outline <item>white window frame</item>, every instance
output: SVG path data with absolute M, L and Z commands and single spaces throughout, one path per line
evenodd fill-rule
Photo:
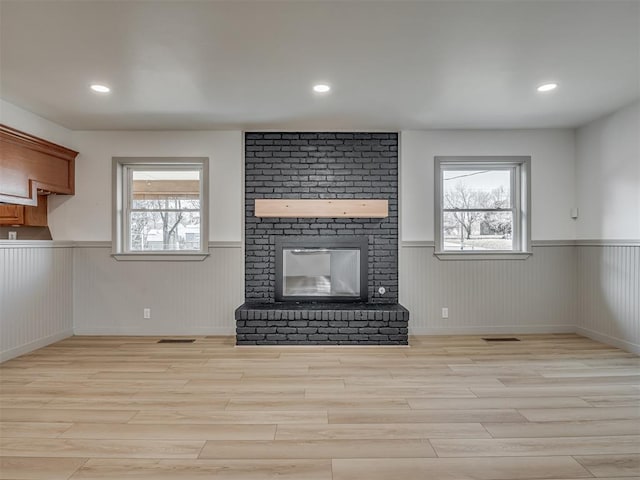
M 481 260 L 492 259 L 525 259 L 531 255 L 531 182 L 530 165 L 531 157 L 527 156 L 436 156 L 434 160 L 435 166 L 434 176 L 435 208 L 435 254 L 438 258 L 448 260 L 471 259 Z M 480 253 L 476 250 L 460 251 L 444 250 L 444 243 L 443 218 L 445 211 L 443 207 L 443 170 L 467 169 L 500 170 L 511 169 L 511 208 L 504 210 L 513 212 L 513 250 L 491 250 Z M 499 209 L 489 209 L 493 211 Z
M 200 261 L 208 256 L 209 214 L 209 171 L 208 167 L 209 159 L 205 157 L 112 157 L 112 195 L 113 199 L 112 238 L 112 256 L 118 260 Z M 136 170 L 150 170 L 148 169 L 167 170 L 200 170 L 200 226 L 201 230 L 199 250 L 181 251 L 162 250 L 152 251 L 130 251 L 129 246 L 129 238 L 130 186 L 132 179 L 132 172 Z

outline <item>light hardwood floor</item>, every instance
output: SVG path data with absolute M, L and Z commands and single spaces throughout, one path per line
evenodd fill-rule
M 640 478 L 640 357 L 575 335 L 522 335 L 519 343 L 487 343 L 477 336 L 411 337 L 411 347 L 235 347 L 231 337 L 198 337 L 194 344 L 160 344 L 152 337 L 74 337 L 0 365 L 0 479 L 163 479 L 406 480 L 499 480 L 599 478 L 616 479 Z

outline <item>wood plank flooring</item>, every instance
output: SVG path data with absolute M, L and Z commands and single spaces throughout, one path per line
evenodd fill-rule
M 154 337 L 73 337 L 0 365 L 0 480 L 194 479 L 247 480 L 269 479 L 302 480 L 513 480 L 598 478 L 612 480 L 640 478 L 640 357 L 575 335 L 522 335 L 519 343 L 487 343 L 477 336 L 411 337 L 409 347 L 235 347 L 232 337 L 198 337 L 194 344 L 158 344 Z

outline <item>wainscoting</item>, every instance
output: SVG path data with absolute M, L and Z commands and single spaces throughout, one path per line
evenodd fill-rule
M 63 245 L 39 241 L 34 243 L 28 242 L 15 242 L 10 245 L 0 244 L 0 362 L 15 357 L 67 337 L 73 334 L 73 248 L 71 244 Z
M 243 256 L 240 242 L 211 243 L 209 249 L 210 256 L 201 262 L 119 262 L 111 258 L 111 244 L 99 244 L 79 243 L 75 250 L 74 333 L 80 335 L 232 335 L 235 331 L 234 310 L 243 300 Z M 151 319 L 143 319 L 143 308 L 151 308 Z
M 578 288 L 577 305 L 577 333 L 640 354 L 640 245 L 579 245 L 577 247 L 577 284 Z
M 0 243 L 0 360 L 4 361 L 71 335 L 117 335 L 234 334 L 234 308 L 242 302 L 243 253 L 240 243 L 210 244 L 210 258 L 202 262 L 116 262 L 110 256 L 109 244 L 40 242 Z M 575 332 L 640 354 L 640 245 L 589 245 L 572 242 L 534 246 L 534 255 L 524 261 L 441 261 L 434 257 L 432 243 L 404 243 L 400 252 L 400 301 L 411 311 L 410 332 L 414 334 L 533 333 Z M 146 307 L 152 308 L 152 318 L 144 321 L 141 310 Z M 449 319 L 442 319 L 440 308 L 449 307 Z
M 400 302 L 412 313 L 409 328 L 411 334 L 475 334 L 498 333 L 563 333 L 575 331 L 576 317 L 575 299 L 576 295 L 575 273 L 577 268 L 575 246 L 562 244 L 534 247 L 532 256 L 524 260 L 440 260 L 434 256 L 433 243 L 403 242 L 400 255 Z M 449 307 L 449 319 L 441 318 L 441 307 Z
M 111 256 L 110 243 L 63 243 L 40 242 L 0 242 L 0 362 L 18 356 L 72 335 L 233 335 L 235 331 L 234 310 L 243 300 L 243 260 L 240 242 L 210 244 L 209 257 L 201 262 L 117 262 Z M 152 308 L 151 319 L 143 320 L 143 308 Z

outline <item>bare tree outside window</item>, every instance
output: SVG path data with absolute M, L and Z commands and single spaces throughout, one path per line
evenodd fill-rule
M 434 160 L 435 176 L 435 255 L 442 259 L 456 260 L 465 258 L 472 259 L 525 259 L 530 255 L 531 235 L 531 173 L 529 156 L 436 156 Z
M 512 168 L 482 170 L 458 169 L 443 170 L 443 196 L 442 201 L 444 250 L 512 250 L 513 215 L 511 193 L 511 182 Z
M 129 217 L 130 247 L 131 251 L 164 250 L 200 250 L 200 188 L 199 171 L 180 170 L 176 171 L 153 171 L 138 169 L 132 172 L 131 205 Z
M 205 157 L 112 157 L 113 203 L 113 255 L 117 260 L 200 261 L 208 256 L 209 159 Z

